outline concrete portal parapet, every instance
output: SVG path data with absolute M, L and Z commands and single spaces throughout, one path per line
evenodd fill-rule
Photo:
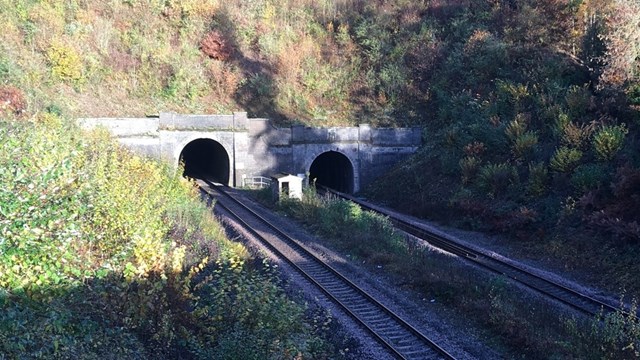
M 371 140 L 372 144 L 380 146 L 408 146 L 406 145 L 420 146 L 422 141 L 422 129 L 415 127 L 413 128 L 387 128 L 371 129 Z
M 237 112 L 230 115 L 185 115 L 173 113 L 162 113 L 156 118 L 106 118 L 78 119 L 80 126 L 86 129 L 105 127 L 125 146 L 140 154 L 166 160 L 177 167 L 183 150 L 190 142 L 200 139 L 210 139 L 221 145 L 229 159 L 229 185 L 240 184 L 243 176 L 267 175 L 276 173 L 307 174 L 316 158 L 327 152 L 338 152 L 347 158 L 353 168 L 353 191 L 357 191 L 387 171 L 398 162 L 415 152 L 421 144 L 423 131 L 419 128 L 373 128 L 367 124 L 361 124 L 355 127 L 314 128 L 302 126 L 283 128 L 274 127 L 268 119 L 254 118 L 249 119 L 246 112 Z
M 234 130 L 239 129 L 246 129 L 247 125 L 247 118 L 246 113 L 236 113 L 232 115 L 187 115 L 172 113 L 161 113 L 159 119 L 159 127 L 163 130 L 202 130 L 213 129 L 217 130 L 224 129 Z
M 92 129 L 102 127 L 107 129 L 116 137 L 150 136 L 158 136 L 159 118 L 85 118 L 77 120 L 80 126 L 85 129 Z

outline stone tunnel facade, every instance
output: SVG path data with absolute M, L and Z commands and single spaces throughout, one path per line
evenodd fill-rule
M 293 126 L 289 128 L 277 128 L 267 119 L 256 118 L 248 119 L 246 113 L 241 112 L 230 115 L 183 115 L 172 113 L 161 113 L 157 118 L 88 118 L 79 120 L 80 125 L 85 128 L 106 127 L 119 142 L 139 154 L 165 160 L 177 167 L 184 149 L 191 143 L 199 139 L 213 140 L 225 149 L 229 161 L 223 164 L 227 169 L 229 186 L 241 186 L 244 177 L 257 176 L 270 176 L 276 173 L 302 174 L 308 175 L 315 160 L 329 152 L 342 154 L 352 165 L 352 176 L 348 188 L 349 192 L 356 192 L 387 171 L 398 162 L 415 152 L 421 144 L 422 132 L 421 128 L 373 128 L 365 124 L 354 127 L 313 128 L 302 126 Z

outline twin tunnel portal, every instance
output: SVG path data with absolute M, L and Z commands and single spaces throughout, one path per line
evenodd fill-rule
M 219 183 L 228 184 L 230 179 L 230 158 L 223 145 L 212 139 L 201 138 L 192 141 L 186 145 L 180 154 L 179 161 L 183 168 L 183 176 L 190 177 L 203 177 L 214 180 Z M 352 193 L 354 189 L 354 168 L 348 157 L 337 151 L 327 151 L 315 157 L 307 172 L 309 185 L 322 185 L 346 193 Z
M 309 183 L 322 185 L 347 193 L 354 193 L 391 169 L 395 164 L 413 154 L 421 145 L 423 129 L 419 128 L 374 128 L 367 124 L 348 127 L 336 127 L 316 128 L 299 125 L 281 128 L 274 126 L 268 119 L 248 118 L 246 112 L 238 112 L 231 115 L 187 115 L 172 113 L 161 113 L 157 116 L 142 118 L 87 118 L 77 120 L 82 127 L 88 129 L 99 127 L 106 128 L 124 146 L 141 155 L 164 160 L 176 167 L 182 164 L 185 177 L 206 177 L 226 185 L 240 186 L 245 179 L 260 176 L 268 177 L 278 173 L 303 174 Z

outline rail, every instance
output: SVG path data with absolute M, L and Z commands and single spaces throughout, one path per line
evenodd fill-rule
M 391 310 L 382 304 L 335 269 L 317 257 L 302 245 L 283 232 L 276 226 L 254 211 L 226 191 L 220 186 L 204 180 L 207 186 L 220 194 L 217 198 L 216 206 L 220 206 L 240 223 L 267 247 L 287 262 L 323 292 L 347 314 L 359 323 L 398 358 L 403 359 L 420 359 L 437 358 L 454 359 L 453 356 Z M 246 213 L 274 232 L 280 241 L 275 243 L 265 238 L 255 229 L 256 225 L 251 226 L 235 211 L 230 208 L 235 206 L 241 211 Z M 295 258 L 302 258 L 303 260 L 294 261 L 280 250 L 284 246 L 294 251 L 298 254 Z M 212 193 L 201 187 L 208 196 L 215 197 Z
M 351 196 L 326 187 L 321 187 L 320 191 L 327 191 L 339 197 L 356 203 L 364 209 L 376 212 L 388 217 L 393 224 L 399 229 L 427 242 L 433 246 L 454 254 L 492 272 L 503 275 L 542 294 L 565 304 L 588 315 L 594 316 L 619 312 L 639 318 L 637 314 L 630 314 L 626 309 L 617 307 L 587 295 L 579 291 L 536 274 L 526 269 L 487 255 L 482 252 L 447 238 L 425 228 L 418 226 L 398 217 L 395 214 Z

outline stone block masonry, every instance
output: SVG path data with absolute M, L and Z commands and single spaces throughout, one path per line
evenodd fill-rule
M 243 176 L 270 176 L 276 173 L 308 174 L 314 161 L 327 152 L 337 153 L 346 158 L 352 167 L 350 174 L 352 183 L 349 189 L 356 192 L 387 171 L 397 163 L 414 153 L 421 144 L 422 128 L 373 128 L 366 124 L 353 127 L 314 128 L 301 126 L 282 128 L 275 127 L 268 119 L 248 118 L 246 113 L 238 112 L 231 115 L 186 115 L 171 113 L 161 113 L 157 118 L 84 118 L 77 121 L 85 129 L 106 127 L 121 144 L 142 155 L 165 160 L 177 167 L 183 151 L 191 143 L 199 139 L 207 139 L 220 144 L 229 160 L 227 169 L 230 186 L 240 186 Z

